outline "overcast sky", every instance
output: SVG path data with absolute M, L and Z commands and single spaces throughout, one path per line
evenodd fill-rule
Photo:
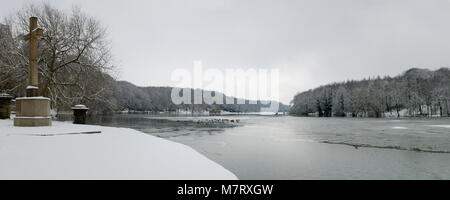
M 122 1 L 102 0 L 46 0 L 59 9 L 70 10 L 73 4 L 80 6 L 84 12 L 97 18 L 108 28 L 114 56 L 114 62 L 119 68 L 119 79 L 129 81 L 140 86 L 174 86 L 169 77 L 173 70 L 179 68 L 191 69 L 194 60 L 202 60 L 205 68 L 280 68 L 280 96 L 282 102 L 288 103 L 296 93 L 331 82 L 368 77 L 388 75 L 394 76 L 411 67 L 417 67 L 433 69 L 450 66 L 450 0 L 330 0 L 326 1 L 314 0 L 305 1 L 297 0 L 171 0 L 147 1 L 129 0 Z M 0 14 L 2 18 L 15 10 L 20 8 L 27 2 L 40 2 L 28 0 L 0 0 Z

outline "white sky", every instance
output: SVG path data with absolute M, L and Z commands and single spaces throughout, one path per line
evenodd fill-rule
M 68 10 L 74 5 L 80 6 L 84 12 L 101 20 L 108 28 L 116 64 L 119 68 L 119 79 L 129 81 L 140 86 L 175 86 L 170 80 L 171 72 L 178 68 L 192 69 L 193 60 L 202 60 L 205 68 L 280 68 L 280 100 L 284 103 L 288 103 L 296 93 L 328 83 L 350 79 L 359 79 L 381 75 L 397 75 L 411 67 L 417 67 L 434 69 L 450 65 L 450 1 L 442 0 L 320 0 L 303 1 L 299 0 L 178 0 L 141 1 L 135 0 L 117 1 L 107 0 L 46 0 L 59 9 Z M 28 2 L 42 2 L 27 0 L 0 0 L 0 17 L 4 17 Z

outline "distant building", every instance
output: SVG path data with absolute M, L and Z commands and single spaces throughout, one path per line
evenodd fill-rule
M 221 110 L 217 109 L 213 109 L 209 111 L 209 115 L 212 116 L 217 116 L 221 115 Z
M 0 23 L 0 48 L 2 48 L 6 49 L 10 47 L 11 42 L 8 41 L 12 41 L 13 37 L 12 38 L 12 33 L 10 27 L 11 26 L 5 25 Z
M 1 24 L 0 22 L 0 34 L 2 37 L 2 38 L 6 36 L 7 37 L 12 38 L 12 34 L 9 26 L 7 25 Z
M 9 27 L 10 26 L 5 25 L 1 23 L 0 24 L 0 30 L 2 30 Z

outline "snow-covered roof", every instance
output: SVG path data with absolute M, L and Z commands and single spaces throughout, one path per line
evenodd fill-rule
M 39 96 L 35 97 L 20 97 L 15 99 L 17 100 L 32 99 L 46 100 L 50 100 L 50 99 L 45 97 Z
M 38 87 L 29 85 L 25 88 L 28 89 L 38 89 Z
M 88 109 L 85 105 L 79 104 L 77 105 L 76 105 L 73 107 L 71 108 L 74 110 L 88 110 Z
M 12 96 L 6 93 L 0 93 L 0 98 L 12 98 Z

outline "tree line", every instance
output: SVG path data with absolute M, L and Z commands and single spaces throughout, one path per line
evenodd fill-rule
M 250 101 L 227 96 L 221 93 L 213 91 L 212 95 L 223 95 L 223 102 L 226 102 L 226 98 L 232 98 L 235 104 L 209 104 L 205 103 L 197 104 L 183 104 L 177 105 L 172 102 L 171 97 L 172 87 L 139 87 L 126 81 L 118 81 L 112 84 L 111 84 L 115 94 L 114 99 L 120 105 L 121 109 L 125 109 L 137 111 L 166 111 L 170 112 L 185 111 L 189 111 L 200 112 L 208 110 L 217 109 L 230 112 L 260 112 L 261 108 L 270 106 L 257 101 L 256 103 L 250 103 Z M 289 112 L 289 106 L 279 103 L 279 112 Z M 194 102 L 195 90 L 202 90 L 200 89 L 188 89 L 190 92 L 191 102 Z M 238 104 L 238 100 L 245 101 L 245 104 Z
M 330 84 L 296 94 L 291 103 L 294 104 L 290 110 L 291 115 L 328 117 L 337 116 L 365 117 L 408 116 L 412 117 L 423 116 L 450 116 L 450 72 L 449 68 L 443 68 L 433 71 L 426 69 L 412 68 L 395 77 L 379 77 L 357 81 L 354 80 Z

